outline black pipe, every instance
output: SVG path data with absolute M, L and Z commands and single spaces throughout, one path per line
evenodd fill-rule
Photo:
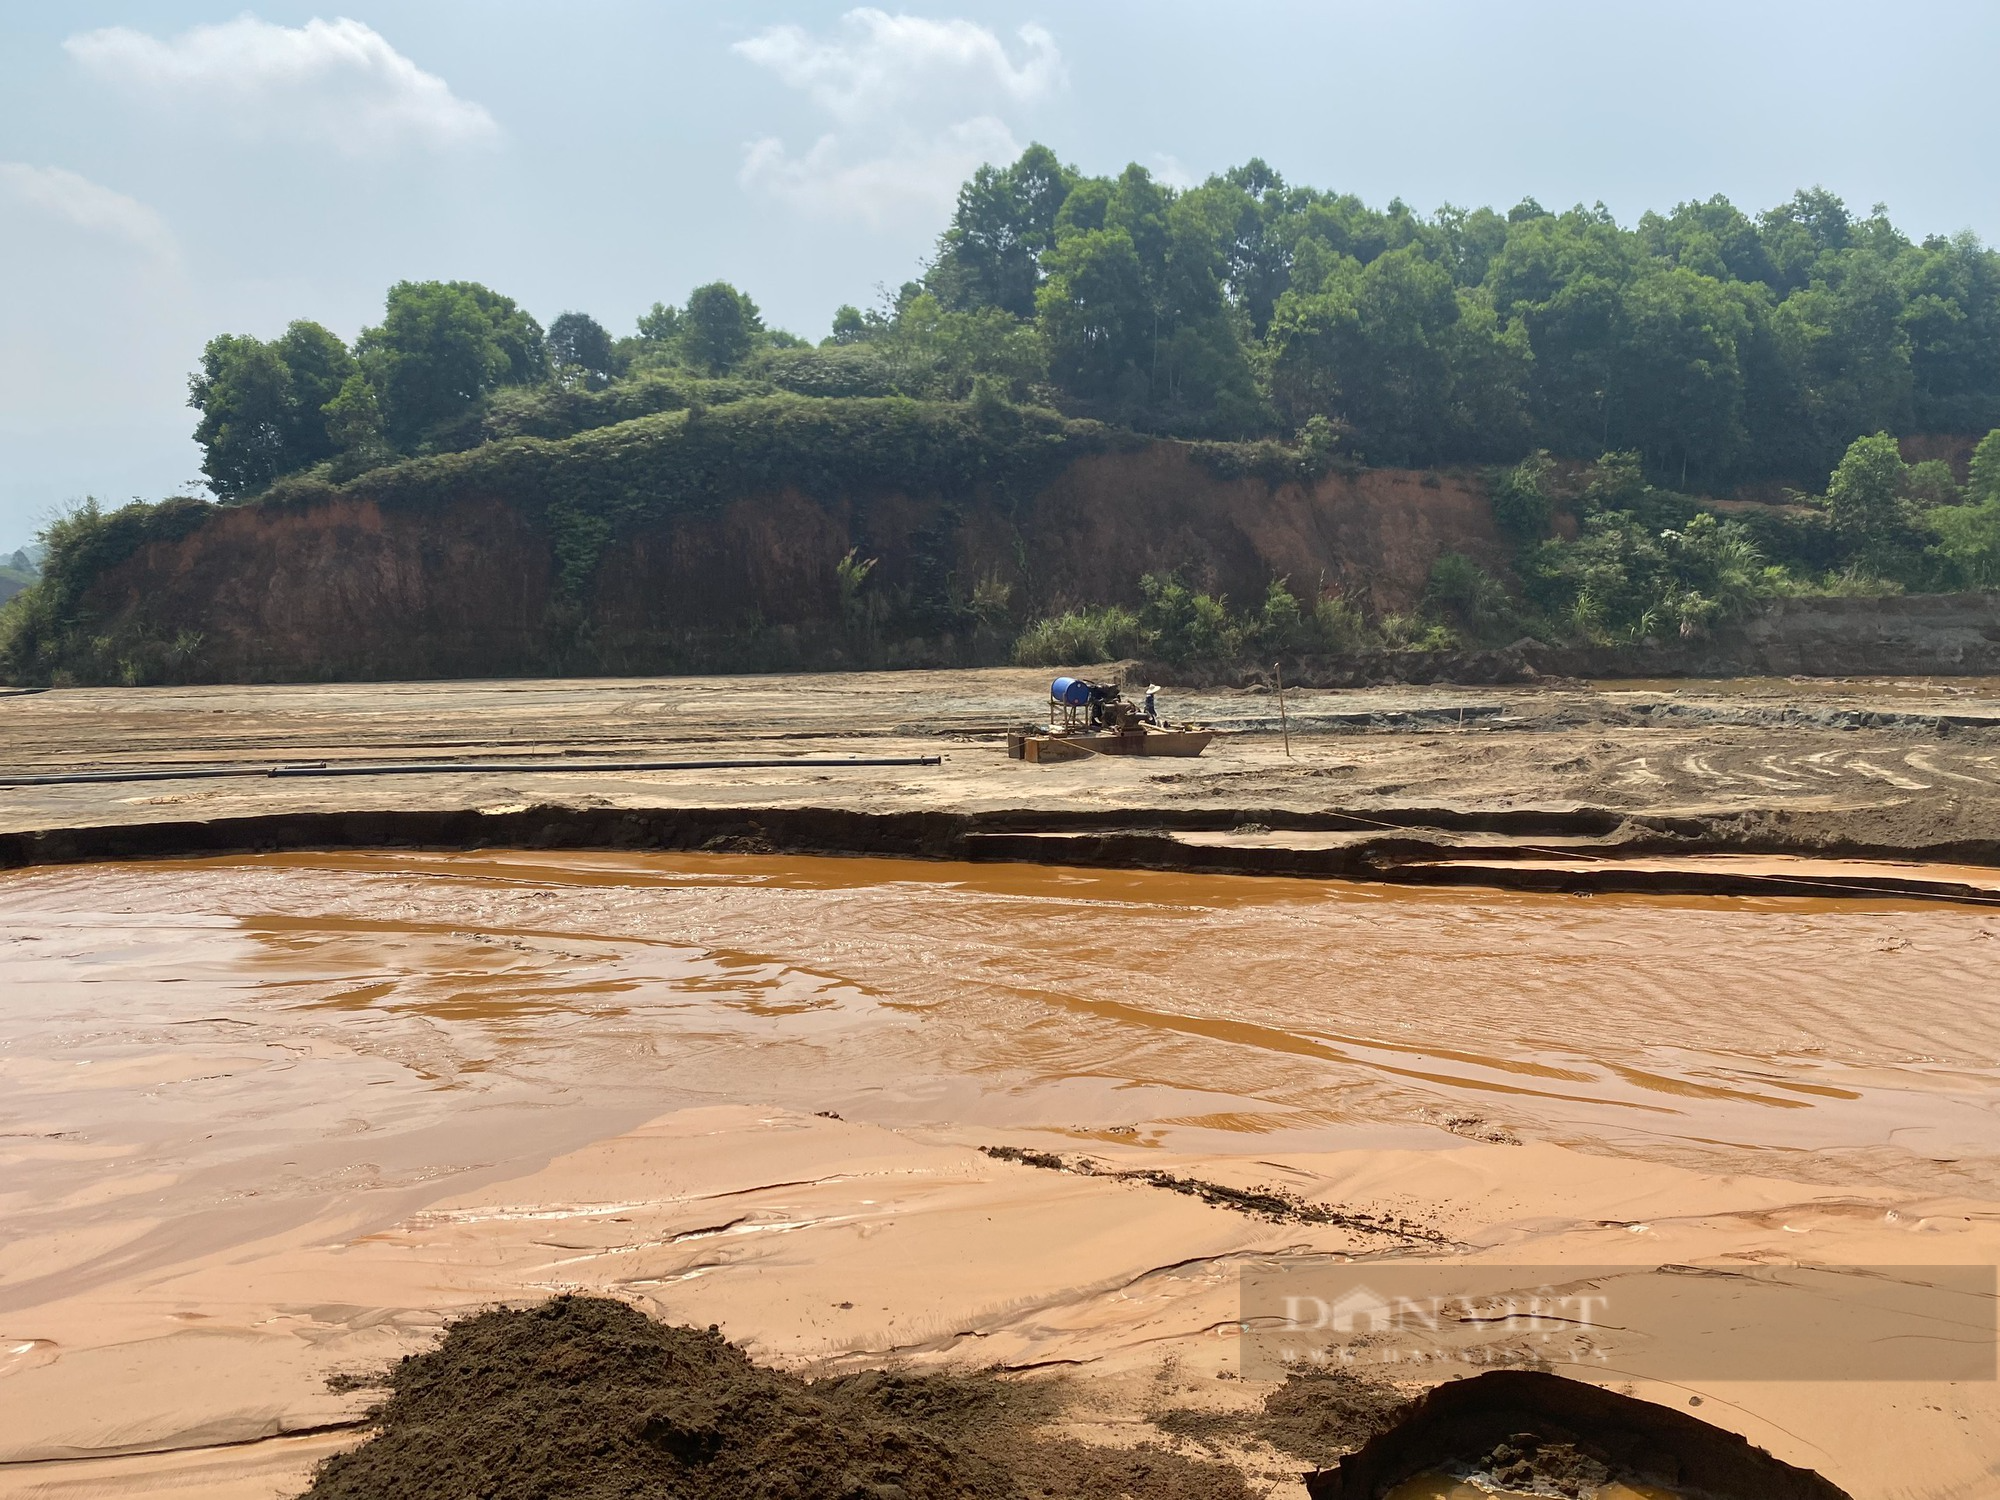
M 521 774 L 791 768 L 903 767 L 941 765 L 941 756 L 828 759 L 793 758 L 591 762 L 463 762 L 283 765 L 264 768 L 225 767 L 136 769 L 128 771 L 98 771 L 0 778 L 0 788 L 240 777 L 290 778 L 295 777 L 450 774 Z

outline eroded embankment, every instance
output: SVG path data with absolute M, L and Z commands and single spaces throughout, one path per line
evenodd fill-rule
M 948 423 L 912 438 L 901 462 L 857 463 L 857 451 L 780 453 L 769 440 L 742 439 L 754 463 L 702 464 L 684 423 L 638 424 L 625 442 L 580 439 L 560 480 L 530 471 L 554 449 L 500 445 L 470 466 L 407 464 L 306 496 L 186 510 L 80 586 L 64 641 L 48 640 L 29 676 L 117 680 L 122 659 L 144 680 L 281 681 L 972 664 L 1004 661 L 1025 622 L 1080 605 L 1140 603 L 1142 574 L 1173 571 L 1240 602 L 1260 599 L 1273 577 L 1317 581 L 1380 613 L 1414 608 L 1437 556 L 1456 551 L 1501 571 L 1509 554 L 1477 475 L 1389 471 L 1256 474 L 1183 443 L 1064 431 L 991 453 L 989 435 Z
M 385 848 L 688 851 L 884 856 L 1224 874 L 1247 874 L 1580 893 L 1903 896 L 1984 903 L 2000 899 L 2000 838 L 1945 837 L 1920 843 L 1873 838 L 1846 815 L 1805 811 L 1671 815 L 1575 809 L 1374 808 L 1350 811 L 1184 809 L 872 813 L 824 807 L 613 809 L 547 803 L 523 808 L 295 812 L 186 821 L 135 822 L 0 834 L 0 867 L 256 852 Z

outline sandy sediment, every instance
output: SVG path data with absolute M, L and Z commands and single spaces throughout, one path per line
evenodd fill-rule
M 1343 829 L 1275 826 L 1355 810 L 1437 809 L 1432 860 L 1599 865 L 1646 824 L 1789 830 L 1822 864 L 1746 863 L 1695 841 L 1655 862 L 1776 878 L 1736 897 L 1433 890 L 1152 870 L 741 854 L 295 854 L 18 869 L 1 876 L 0 1495 L 283 1494 L 345 1444 L 376 1393 L 338 1381 L 429 1346 L 452 1315 L 578 1289 L 726 1334 L 783 1369 L 991 1368 L 1066 1384 L 1074 1436 L 1200 1445 L 1151 1421 L 1166 1411 L 1248 1409 L 1270 1387 L 1239 1377 L 1239 1282 L 1246 1265 L 1628 1266 L 1636 1288 L 1686 1265 L 1736 1268 L 1772 1297 L 1795 1267 L 1859 1323 L 1880 1313 L 1863 1266 L 1994 1265 L 2000 1162 L 1991 1129 L 1996 1044 L 1980 995 L 2000 931 L 1984 902 L 1996 756 L 1978 725 L 1922 728 L 1926 709 L 1977 720 L 1983 700 L 1922 685 L 1835 688 L 1819 706 L 1910 717 L 1852 730 L 1793 722 L 1806 694 L 1767 684 L 1634 692 L 1678 707 L 1648 716 L 1609 692 L 1485 697 L 1522 724 L 1474 729 L 1392 717 L 1474 704 L 1462 693 L 1337 695 L 1293 750 L 1257 730 L 1186 766 L 1009 764 L 975 721 L 1038 679 L 1010 673 L 736 684 L 532 684 L 48 694 L 0 702 L 12 767 L 346 755 L 489 754 L 510 724 L 539 752 L 662 743 L 671 693 L 696 702 L 672 733 L 811 749 L 944 748 L 945 767 L 911 772 L 290 782 L 6 788 L 0 814 L 14 834 L 318 815 L 733 810 L 1014 816 L 1139 818 L 1190 850 L 1339 849 Z M 1994 1381 L 1652 1380 L 1636 1370 L 1599 1377 L 1704 1416 L 1862 1496 L 1979 1494 L 2000 1439 Z M 1904 855 L 1909 879 L 1961 886 L 1965 900 L 1923 904 L 1797 882 L 1884 873 L 1854 848 Z M 1600 831 L 1494 833 L 1464 826 L 1487 814 L 1585 814 Z M 1230 1451 L 1258 1481 L 1295 1496 L 1299 1461 L 1253 1442 Z M 1243 1206 L 1268 1194 L 1324 1212 L 1272 1216 Z M 1690 725 L 1690 703 L 1748 718 Z M 1193 708 L 1262 711 L 1251 694 Z

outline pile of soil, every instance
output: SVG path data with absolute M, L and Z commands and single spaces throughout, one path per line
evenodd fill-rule
M 1329 1369 L 1295 1373 L 1265 1398 L 1262 1417 L 1253 1430 L 1272 1447 L 1320 1468 L 1397 1424 L 1408 1407 L 1409 1397 L 1385 1382 L 1375 1381 L 1348 1370 Z
M 1265 1398 L 1260 1412 L 1175 1409 L 1155 1413 L 1150 1420 L 1163 1431 L 1213 1447 L 1230 1441 L 1257 1440 L 1312 1467 L 1324 1467 L 1395 1425 L 1407 1408 L 1411 1399 L 1390 1385 L 1341 1368 L 1293 1373 Z
M 454 1324 L 434 1351 L 403 1360 L 387 1377 L 391 1396 L 372 1414 L 378 1430 L 366 1443 L 321 1465 L 306 1500 L 815 1500 L 1029 1500 L 1033 1497 L 1127 1496 L 1132 1500 L 1251 1500 L 1237 1469 L 1148 1449 L 1109 1449 L 1037 1434 L 1059 1405 L 1050 1387 L 983 1376 L 910 1375 L 879 1371 L 813 1382 L 758 1366 L 717 1332 L 656 1323 L 621 1302 L 564 1296 L 527 1311 L 492 1310 Z

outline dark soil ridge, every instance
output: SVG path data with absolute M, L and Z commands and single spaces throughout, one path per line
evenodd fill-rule
M 1045 1435 L 1037 1429 L 1059 1413 L 1057 1388 L 981 1375 L 915 1375 L 880 1370 L 815 1381 L 758 1366 L 716 1331 L 662 1324 L 612 1299 L 565 1296 L 526 1310 L 492 1310 L 454 1323 L 436 1349 L 402 1360 L 388 1375 L 389 1397 L 372 1413 L 373 1437 L 320 1465 L 307 1500 L 822 1500 L 1074 1500 L 1118 1494 L 1133 1500 L 1252 1500 L 1241 1473 L 1232 1467 L 1155 1448 L 1110 1449 Z
M 1781 878 L 1749 871 L 1648 869 L 1630 862 L 1643 857 L 1731 854 L 2000 866 L 2000 837 L 1932 836 L 1916 809 L 1837 813 L 1777 810 L 1678 816 L 1622 813 L 1598 808 L 1473 810 L 1411 807 L 1303 812 L 1282 809 L 941 812 L 870 813 L 824 807 L 601 809 L 542 804 L 522 810 L 412 809 L 281 813 L 201 820 L 121 823 L 0 834 L 0 868 L 94 861 L 307 850 L 369 849 L 687 851 L 877 856 L 1339 879 L 1422 885 L 1499 887 L 1550 892 L 1903 897 L 1991 904 L 1993 893 L 1956 881 L 1896 870 Z M 1359 833 L 1354 841 L 1327 848 L 1186 843 L 1173 834 L 1238 830 Z M 1520 840 L 1499 846 L 1453 839 L 1465 832 Z M 1526 841 L 1566 840 L 1560 848 Z
M 1427 1225 L 1394 1216 L 1347 1210 L 1309 1200 L 1282 1188 L 1263 1186 L 1241 1189 L 1156 1169 L 1126 1170 L 1108 1168 L 1085 1156 L 1073 1157 L 1004 1145 L 978 1148 L 991 1158 L 1036 1168 L 1137 1183 L 1198 1198 L 1205 1203 L 1277 1223 L 1330 1225 L 1367 1233 L 1442 1246 L 1451 1243 L 1445 1235 Z

